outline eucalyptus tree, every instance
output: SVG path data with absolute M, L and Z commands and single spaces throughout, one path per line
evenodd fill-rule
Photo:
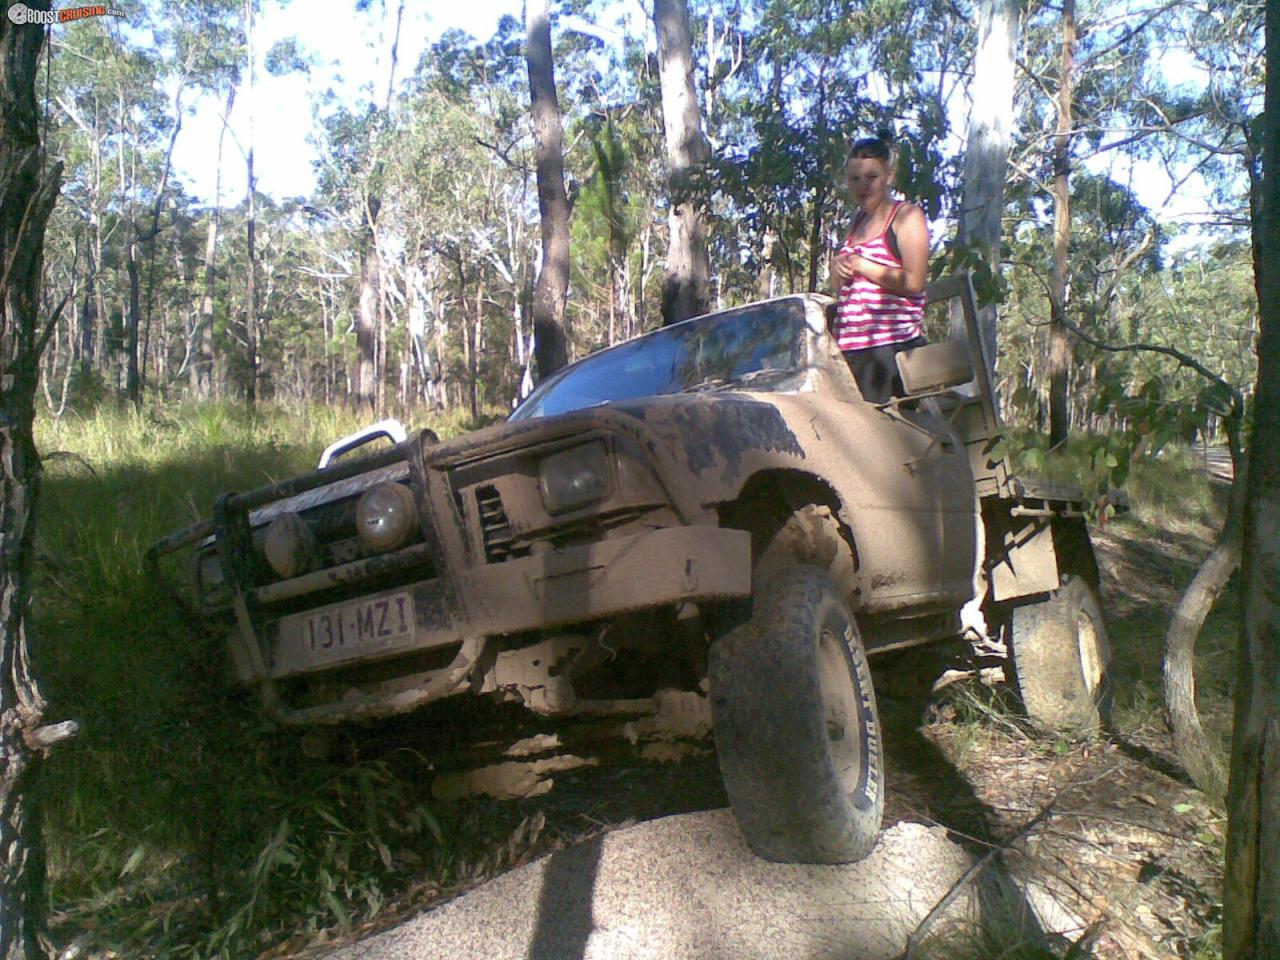
M 32 432 L 41 354 L 65 304 L 65 297 L 50 317 L 41 314 L 41 288 L 45 229 L 60 188 L 61 165 L 46 166 L 35 94 L 35 80 L 45 31 L 42 25 L 0 17 L 0 265 L 0 432 L 0 857 L 0 957 L 9 960 L 43 957 L 39 939 L 43 907 L 39 815 L 27 792 L 41 756 L 56 741 L 74 731 L 74 726 L 44 726 L 45 701 L 29 667 L 28 650 L 31 577 L 40 463 Z M 30 10 L 49 11 L 49 0 L 32 0 Z
M 709 146 L 703 131 L 701 110 L 693 79 L 694 63 L 687 0 L 653 0 L 667 157 L 669 170 L 669 228 L 666 277 L 663 287 L 662 310 L 665 324 L 674 323 L 706 312 L 710 302 L 709 288 L 710 266 L 706 240 L 705 195 L 695 188 L 709 157 Z
M 60 247 L 76 246 L 83 258 L 82 295 L 74 308 L 78 329 L 76 348 L 81 384 L 105 369 L 109 359 L 105 327 L 107 316 L 105 289 L 111 278 L 104 263 L 111 238 L 110 198 L 122 192 L 111 157 L 113 129 L 110 122 L 109 89 L 103 81 L 114 51 L 103 20 L 96 18 L 82 22 L 76 30 L 55 35 L 54 47 L 59 53 L 56 72 L 51 70 L 53 110 L 51 120 L 49 149 L 65 163 L 65 194 L 72 200 L 58 217 L 65 218 L 64 239 L 71 239 L 78 231 L 84 234 L 83 244 L 60 243 Z M 55 232 L 61 227 L 57 220 L 53 225 Z
M 534 351 L 539 379 L 544 378 L 567 363 L 564 311 L 569 275 L 570 207 L 564 184 L 562 124 L 552 56 L 549 0 L 532 0 L 526 4 L 526 54 L 534 135 L 536 143 L 536 179 L 541 222 L 542 262 L 533 293 L 532 312 L 534 331 Z
M 141 224 L 141 205 L 149 194 L 159 204 L 162 178 L 158 169 L 159 151 L 170 123 L 160 86 L 161 64 L 156 52 L 137 46 L 112 43 L 106 80 L 112 102 L 114 131 L 119 138 L 115 151 L 116 171 L 123 194 L 118 209 L 125 234 L 122 241 L 127 287 L 125 330 L 126 394 L 137 407 L 141 402 L 144 359 L 140 356 L 142 324 L 142 267 L 145 245 L 153 238 L 146 236 Z M 165 161 L 171 156 L 172 144 Z
M 428 399 L 437 406 L 466 402 L 477 417 L 483 400 L 492 400 L 516 381 L 516 370 L 525 368 L 530 345 L 527 288 L 531 289 L 532 225 L 531 167 L 523 25 L 507 16 L 492 39 L 481 43 L 458 31 L 448 31 L 422 57 L 398 104 L 398 123 L 385 133 L 386 193 L 383 216 L 396 253 L 386 261 L 387 279 L 405 305 L 406 329 L 397 338 L 402 352 L 400 393 L 405 394 L 407 379 L 418 378 Z
M 1252 236 L 1259 307 L 1258 373 L 1249 450 L 1249 470 L 1245 500 L 1242 563 L 1243 596 L 1228 807 L 1227 865 L 1224 904 L 1224 960 L 1256 960 L 1273 955 L 1280 940 L 1280 727 L 1280 547 L 1280 8 L 1268 3 L 1265 16 L 1266 85 L 1264 111 L 1250 126 L 1261 147 L 1262 168 L 1253 182 Z
M 962 251 L 959 263 L 977 268 L 980 290 L 979 324 L 988 361 L 995 364 L 997 317 L 995 300 L 1001 256 L 1005 191 L 1014 115 L 1014 78 L 1022 12 L 1022 0 L 981 0 L 977 12 L 977 41 L 968 91 L 971 105 L 965 150 L 961 200 L 958 215 L 957 251 Z M 963 323 L 953 323 L 952 336 L 963 336 Z
M 1055 130 L 1052 153 L 1052 192 L 1054 216 L 1052 269 L 1049 287 L 1050 312 L 1049 359 L 1049 443 L 1055 447 L 1065 442 L 1068 428 L 1068 403 L 1067 382 L 1070 357 L 1070 345 L 1066 328 L 1066 310 L 1068 254 L 1071 239 L 1070 194 L 1072 120 L 1077 32 L 1075 0 L 1062 0 L 1061 56 L 1057 78 Z
M 187 85 L 222 102 L 215 158 L 215 190 L 208 212 L 202 274 L 203 284 L 198 318 L 188 326 L 183 362 L 194 396 L 207 399 L 212 393 L 214 346 L 215 267 L 220 218 L 222 165 L 225 139 L 242 72 L 240 58 L 243 44 L 242 11 L 237 0 L 171 0 L 162 7 L 165 23 L 157 39 L 170 50 L 170 61 L 179 71 L 174 96 L 175 124 L 172 137 L 177 137 L 183 90 Z M 153 209 L 152 234 L 159 232 L 159 195 Z M 148 267 L 149 281 L 154 268 L 154 247 Z M 147 327 L 150 331 L 150 293 L 148 293 Z
M 208 399 L 214 394 L 215 366 L 214 316 L 216 296 L 216 262 L 218 238 L 221 221 L 221 189 L 225 138 L 228 128 L 229 116 L 234 105 L 237 87 L 237 78 L 230 78 L 226 84 L 225 102 L 222 112 L 215 157 L 215 184 L 213 201 L 207 215 L 207 227 L 202 272 L 203 285 L 198 322 L 191 329 L 185 363 L 189 373 L 192 392 L 199 399 Z
M 246 169 L 246 201 L 245 234 L 247 253 L 247 265 L 243 321 L 246 368 L 244 380 L 244 399 L 251 408 L 256 403 L 258 366 L 257 349 L 257 336 L 259 316 L 257 288 L 255 152 L 256 148 L 256 102 L 255 91 L 257 75 L 256 29 L 257 0 L 243 0 L 242 13 L 247 115 L 247 130 L 244 149 Z
M 211 73 L 225 73 L 227 66 L 216 47 L 219 33 L 226 33 L 229 3 L 197 3 L 170 0 L 160 6 L 153 30 L 153 43 L 160 51 L 161 73 L 160 82 L 169 81 L 173 87 L 167 144 L 158 183 L 154 188 L 150 210 L 150 223 L 141 230 L 134 223 L 132 232 L 141 239 L 148 251 L 145 302 L 142 323 L 139 377 L 131 389 L 131 399 L 136 405 L 140 403 L 150 345 L 155 288 L 155 261 L 161 227 L 160 220 L 172 167 L 173 154 L 185 117 L 186 99 L 193 90 L 207 85 Z

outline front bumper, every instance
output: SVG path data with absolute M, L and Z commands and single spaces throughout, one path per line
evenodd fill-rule
M 267 704 L 282 721 L 299 724 L 333 722 L 411 711 L 427 702 L 480 686 L 490 637 L 566 626 L 655 606 L 746 597 L 751 593 L 750 536 L 745 531 L 705 526 L 682 526 L 653 530 L 468 569 L 459 573 L 456 603 L 437 580 L 423 581 L 361 597 L 366 604 L 412 592 L 416 614 L 413 632 L 376 651 L 358 647 L 314 651 L 302 639 L 301 620 L 329 612 L 338 617 L 342 603 L 280 619 L 260 642 L 266 674 L 263 684 Z M 395 660 L 435 650 L 446 655 L 451 647 L 457 649 L 449 663 L 429 670 L 416 670 L 376 680 L 344 679 L 341 668 L 383 660 L 393 667 Z M 325 702 L 304 706 L 292 706 L 278 691 L 277 682 L 311 675 L 325 689 Z M 232 645 L 242 679 L 253 678 L 252 660 L 245 658 L 246 638 L 242 635 Z

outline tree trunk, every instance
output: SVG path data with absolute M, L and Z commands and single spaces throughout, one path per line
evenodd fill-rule
M 214 208 L 209 215 L 210 219 L 206 241 L 203 267 L 204 285 L 197 325 L 193 333 L 193 355 L 189 369 L 191 387 L 197 399 L 206 400 L 210 398 L 213 361 L 213 319 L 215 300 L 215 269 L 217 238 L 219 223 L 219 210 L 216 201 Z
M 233 83 L 229 89 L 223 116 L 224 120 L 219 132 L 215 176 L 215 193 L 206 242 L 203 270 L 204 288 L 201 302 L 199 325 L 195 337 L 195 357 L 191 366 L 192 386 L 198 399 L 208 400 L 212 395 L 214 356 L 214 318 L 216 278 L 216 248 L 220 224 L 221 182 L 221 168 L 227 120 L 234 105 L 236 88 Z
M 1259 361 L 1245 503 L 1242 563 L 1243 617 L 1237 675 L 1229 791 L 1223 960 L 1256 960 L 1275 956 L 1280 939 L 1280 152 L 1280 7 L 1266 4 L 1266 78 L 1265 111 L 1256 124 L 1263 129 L 1262 176 L 1253 218 L 1253 247 L 1261 329 L 1257 349 Z
M 364 198 L 361 238 L 361 278 L 356 323 L 357 345 L 357 360 L 354 405 L 382 413 L 383 381 L 385 377 L 385 334 L 386 322 L 385 271 L 378 234 L 381 205 L 380 185 L 383 179 L 384 164 L 379 155 L 375 132 L 370 135 L 370 150 L 373 157 Z M 396 26 L 391 49 L 388 83 L 383 113 L 390 112 L 404 4 L 402 0 L 398 7 Z
M 376 402 L 376 368 L 377 334 L 382 306 L 380 294 L 380 268 L 378 248 L 375 237 L 380 201 L 377 196 L 367 196 L 366 201 L 365 223 L 362 230 L 360 272 L 360 287 L 356 325 L 357 355 L 353 402 L 356 407 L 372 409 Z
M 141 407 L 141 379 L 139 357 L 139 338 L 141 317 L 140 298 L 140 287 L 138 267 L 138 238 L 136 228 L 131 225 L 129 237 L 126 248 L 126 269 L 128 281 L 127 353 L 126 391 L 129 400 L 135 408 Z
M 654 0 L 660 79 L 667 158 L 670 171 L 668 256 L 662 296 L 663 323 L 669 324 L 708 312 L 710 303 L 709 288 L 710 271 L 704 211 L 697 202 L 695 180 L 708 159 L 709 147 L 703 134 L 699 104 L 694 87 L 692 45 L 686 0 Z
M 1068 373 L 1070 362 L 1070 346 L 1064 324 L 1066 306 L 1068 259 L 1071 235 L 1069 178 L 1072 117 L 1074 53 L 1076 33 L 1074 0 L 1063 0 L 1063 33 L 1057 109 L 1057 123 L 1053 154 L 1054 244 L 1050 294 L 1051 321 L 1049 335 L 1050 423 L 1049 434 L 1050 446 L 1056 446 L 1066 441 L 1069 419 L 1067 397 Z
M 1016 0 L 982 0 L 979 13 L 978 40 L 971 91 L 972 106 L 965 150 L 958 246 L 981 254 L 994 279 L 1000 271 L 1004 193 L 1014 111 L 1013 99 L 1016 51 L 1020 26 L 1021 4 Z M 994 364 L 996 353 L 997 309 L 995 302 L 984 302 L 979 309 L 979 324 L 988 362 Z M 967 338 L 962 317 L 956 317 L 950 328 L 951 338 Z
M 821 275 L 821 267 L 824 260 L 825 246 L 823 242 L 823 231 L 824 209 L 827 191 L 827 178 L 820 177 L 814 191 L 813 206 L 809 242 L 807 292 L 815 292 L 819 290 L 819 285 L 824 279 Z M 828 55 L 823 61 L 819 71 L 819 94 L 817 104 L 817 117 L 815 137 L 819 144 L 825 144 L 827 140 L 827 86 L 825 74 L 830 57 Z
M 173 154 L 182 125 L 182 100 L 187 80 L 185 65 L 174 98 L 175 123 L 170 136 L 160 180 L 153 200 L 150 225 L 144 237 L 149 244 L 147 266 L 147 275 L 141 353 L 142 387 L 145 383 L 146 362 L 150 354 L 150 344 L 155 287 L 155 264 L 157 240 L 160 229 L 160 219 L 167 182 L 171 171 Z M 164 383 L 168 377 L 159 376 L 160 383 Z
M 477 281 L 475 311 L 474 318 L 470 328 L 469 375 L 469 401 L 472 425 L 479 426 L 479 355 L 482 349 L 484 290 L 482 279 Z
M 531 98 L 531 108 L 536 144 L 536 177 L 541 225 L 542 257 L 541 269 L 535 287 L 533 305 L 534 349 L 538 378 L 543 379 L 567 363 L 564 310 L 569 278 L 569 205 L 564 185 L 561 116 L 555 85 L 550 33 L 549 0 L 529 0 L 526 14 L 527 66 Z
M 756 294 L 759 299 L 770 299 L 774 294 L 774 278 L 775 274 L 774 253 L 777 242 L 777 235 L 771 227 L 767 227 L 764 233 L 760 259 L 760 266 L 756 284 Z
M 0 19 L 0 396 L 0 959 L 13 960 L 43 956 L 37 942 L 42 920 L 44 866 L 37 812 L 27 792 L 39 760 L 44 701 L 28 666 L 28 622 L 35 505 L 38 493 L 40 464 L 33 437 L 34 408 L 41 356 L 49 328 L 41 329 L 40 296 L 45 229 L 60 187 L 61 163 L 44 175 L 34 86 L 44 33 L 42 25 L 14 25 L 6 16 Z M 49 0 L 30 0 L 30 7 L 47 12 Z
M 247 271 L 245 313 L 246 365 L 245 401 L 251 408 L 256 405 L 258 360 L 257 353 L 258 306 L 257 287 L 256 218 L 256 183 L 254 175 L 255 99 L 256 59 L 254 49 L 254 0 L 245 0 L 244 11 L 247 45 L 247 83 L 249 124 L 246 159 L 247 171 L 247 203 L 246 232 L 248 264 Z
M 1242 511 L 1247 472 L 1239 441 L 1239 420 L 1228 427 L 1233 467 L 1233 481 L 1227 515 L 1216 543 L 1179 601 L 1167 633 L 1163 671 L 1164 703 L 1178 761 L 1200 788 L 1218 803 L 1225 798 L 1227 772 L 1217 749 L 1206 738 L 1198 714 L 1194 668 L 1194 651 L 1199 634 L 1218 597 L 1239 564 Z
M 87 268 L 86 286 L 80 310 L 79 323 L 78 357 L 82 376 L 87 377 L 92 373 L 94 365 L 96 314 L 96 266 L 94 262 L 92 248 L 86 251 Z

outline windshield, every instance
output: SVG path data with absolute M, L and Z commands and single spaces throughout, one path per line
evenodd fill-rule
M 679 323 L 595 354 L 559 372 L 540 384 L 509 418 L 519 420 L 563 413 L 611 401 L 749 384 L 754 388 L 769 389 L 805 365 L 805 302 L 797 297 L 748 306 Z

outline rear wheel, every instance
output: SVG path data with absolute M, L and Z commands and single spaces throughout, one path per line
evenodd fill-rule
M 852 614 L 826 571 L 813 566 L 795 565 L 775 569 L 757 588 L 752 619 L 712 644 L 709 663 L 715 737 L 725 784 L 734 813 L 753 852 L 766 859 L 783 862 L 838 863 L 859 860 L 871 852 L 883 815 L 883 763 L 878 713 L 865 653 Z
M 1061 586 L 1042 602 L 1015 607 L 1010 612 L 1010 653 L 1022 701 L 1031 720 L 1049 731 L 1072 734 L 1087 734 L 1098 730 L 1106 723 L 1110 700 L 1109 681 L 1110 647 L 1097 595 L 1085 579 L 1074 574 L 1062 578 Z

